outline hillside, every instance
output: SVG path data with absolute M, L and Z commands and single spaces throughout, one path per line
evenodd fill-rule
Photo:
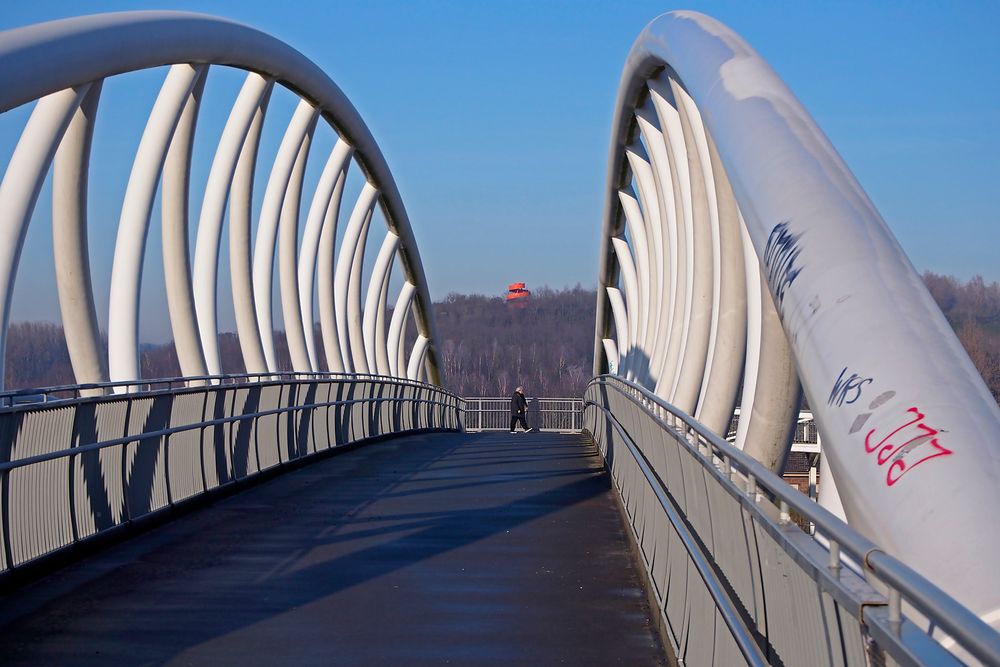
M 591 376 L 596 292 L 578 287 L 564 290 L 536 289 L 525 309 L 509 309 L 501 296 L 452 294 L 435 305 L 442 361 L 450 389 L 463 396 L 507 396 L 517 385 L 524 385 L 529 395 L 553 397 L 580 396 Z M 986 283 L 979 277 L 963 283 L 952 277 L 925 272 L 925 282 L 995 397 L 1000 401 L 1000 284 Z M 8 337 L 7 386 L 11 389 L 73 383 L 73 378 L 60 325 L 31 322 L 11 325 Z M 143 347 L 141 364 L 144 377 L 168 377 L 180 374 L 172 344 Z M 228 333 L 220 335 L 223 366 L 228 372 L 242 372 L 243 366 L 236 334 Z M 291 367 L 283 334 L 279 331 L 275 337 L 280 367 Z
M 507 396 L 519 385 L 523 385 L 529 395 L 551 397 L 580 397 L 592 374 L 596 292 L 578 287 L 557 292 L 546 288 L 533 291 L 530 303 L 524 308 L 509 308 L 502 297 L 451 294 L 444 302 L 435 304 L 435 314 L 442 342 L 441 349 L 446 376 L 451 389 L 463 396 Z

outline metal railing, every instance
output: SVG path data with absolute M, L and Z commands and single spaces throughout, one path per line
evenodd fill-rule
M 281 377 L 249 381 L 256 376 L 219 376 L 193 380 L 202 386 L 175 387 L 176 379 L 143 382 L 152 390 L 136 393 L 67 398 L 56 397 L 72 388 L 4 393 L 7 407 L 0 408 L 0 578 L 27 564 L 209 492 L 243 482 L 263 473 L 338 447 L 376 437 L 429 429 L 462 430 L 462 399 L 437 386 L 391 377 L 284 373 Z M 24 396 L 44 397 L 34 404 L 17 401 Z M 109 389 L 112 385 L 94 385 L 83 389 Z
M 583 399 L 577 398 L 527 398 L 528 408 L 526 419 L 530 427 L 542 431 L 580 431 L 582 427 Z M 509 430 L 511 398 L 498 397 L 465 397 L 465 426 L 468 431 Z
M 383 376 L 361 373 L 351 373 L 277 371 L 269 372 L 196 376 L 181 376 L 158 378 L 145 378 L 138 380 L 58 385 L 39 388 L 12 389 L 0 392 L 0 408 L 24 404 L 45 403 L 53 401 L 116 394 L 144 393 L 190 387 L 221 386 L 259 382 L 320 379 L 325 380 L 339 379 L 348 381 L 369 380 L 386 380 Z
M 1000 665 L 1000 635 L 946 593 L 786 483 L 755 460 L 638 385 L 611 375 L 594 378 L 585 396 L 585 429 L 593 436 L 622 497 L 669 640 L 678 659 L 686 664 L 773 664 L 796 665 L 877 664 L 959 664 L 959 658 Z M 790 518 L 795 511 L 813 523 L 829 546 L 802 531 Z M 853 560 L 858 571 L 845 564 Z
M 795 430 L 793 434 L 792 451 L 819 452 L 821 440 L 818 429 L 812 412 L 807 410 L 801 410 L 798 415 Z M 736 407 L 725 439 L 729 442 L 734 442 L 741 416 L 741 407 Z

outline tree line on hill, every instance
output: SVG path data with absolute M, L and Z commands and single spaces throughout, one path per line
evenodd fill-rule
M 995 398 L 1000 402 L 1000 286 L 997 282 L 987 283 L 979 275 L 964 284 L 953 277 L 925 272 L 923 278 L 931 294 L 955 332 Z
M 536 289 L 525 308 L 510 308 L 501 296 L 451 294 L 434 306 L 438 329 L 441 361 L 449 389 L 462 396 L 507 396 L 520 384 L 529 395 L 549 397 L 581 397 L 592 372 L 596 291 L 578 286 L 565 290 Z M 1000 400 L 1000 283 L 987 283 L 978 276 L 964 283 L 952 277 L 926 272 L 923 280 L 982 375 L 994 397 Z M 8 331 L 6 385 L 9 389 L 73 384 L 74 380 L 61 326 L 52 323 L 26 322 L 13 324 Z M 140 364 L 143 378 L 177 377 L 181 374 L 173 343 L 142 346 Z M 222 366 L 229 373 L 245 372 L 236 333 L 223 333 L 219 338 Z M 274 333 L 279 368 L 292 368 L 283 332 Z M 410 340 L 415 335 L 411 322 Z M 317 331 L 317 345 L 323 342 Z

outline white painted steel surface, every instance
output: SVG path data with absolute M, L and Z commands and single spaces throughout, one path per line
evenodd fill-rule
M 206 67 L 181 64 L 171 67 L 151 112 L 138 147 L 123 200 L 111 276 L 108 322 L 108 359 L 110 380 L 117 381 L 139 378 L 139 297 L 150 218 L 167 151 L 182 111 L 198 79 L 206 74 Z
M 216 374 L 222 372 L 218 346 L 218 317 L 216 299 L 218 288 L 218 268 L 222 229 L 227 204 L 240 156 L 257 113 L 273 86 L 273 82 L 251 71 L 247 77 L 233 106 L 219 142 L 209 174 L 199 218 L 194 264 L 194 292 L 201 345 L 207 364 L 207 373 Z
M 585 394 L 584 429 L 594 437 L 619 493 L 675 656 L 682 664 L 701 665 L 766 664 L 789 665 L 957 665 L 969 660 L 984 664 L 1000 664 L 1000 635 L 955 599 L 788 484 L 757 461 L 643 387 L 612 375 L 594 378 Z M 953 655 L 923 630 L 929 620 L 935 631 L 951 635 Z M 793 513 L 825 536 L 825 547 L 792 521 Z
M 260 333 L 257 326 L 255 301 L 253 293 L 251 247 L 252 192 L 257 155 L 263 122 L 273 86 L 264 95 L 255 113 L 234 172 L 229 205 L 230 283 L 238 334 L 245 367 L 248 372 L 263 372 L 267 370 Z
M 340 138 L 331 152 L 325 165 L 311 203 L 302 242 L 301 259 L 298 269 L 298 283 L 301 317 L 311 370 L 319 370 L 315 340 L 313 310 L 313 300 L 315 292 L 317 257 L 322 249 L 328 260 L 332 260 L 336 226 L 344 180 L 352 148 Z M 321 290 L 319 298 L 332 300 L 332 291 Z M 332 288 L 332 275 L 323 270 L 321 277 L 321 286 L 324 280 L 329 280 Z M 333 226 L 330 230 L 325 229 L 328 223 Z M 336 211 L 330 216 L 330 210 Z
M 345 370 L 352 372 L 357 370 L 355 356 L 351 348 L 352 340 L 357 340 L 357 334 L 352 338 L 352 326 L 360 329 L 361 321 L 351 321 L 351 314 L 360 315 L 360 284 L 353 284 L 355 259 L 361 246 L 360 256 L 363 256 L 363 241 L 378 194 L 377 187 L 366 181 L 355 203 L 346 228 L 337 260 L 334 280 L 335 290 L 334 302 L 336 317 L 336 328 L 340 353 Z M 356 311 L 350 307 L 352 294 L 357 294 Z
M 208 372 L 204 352 L 200 343 L 195 300 L 193 290 L 189 246 L 189 223 L 188 219 L 191 161 L 198 115 L 207 76 L 201 76 L 193 87 L 186 100 L 170 143 L 163 167 L 161 200 L 162 256 L 169 317 L 181 372 L 186 375 L 203 375 Z
M 323 338 L 346 336 L 339 350 L 326 345 L 327 367 L 340 372 L 345 358 L 356 368 L 388 368 L 398 349 L 386 350 L 387 287 L 376 291 L 370 341 L 364 338 L 360 300 L 364 237 L 375 206 L 379 206 L 390 233 L 399 238 L 397 254 L 407 283 L 413 285 L 412 301 L 418 333 L 426 340 L 426 355 L 415 373 L 441 381 L 429 295 L 409 221 L 384 157 L 355 109 L 329 77 L 298 52 L 270 36 L 243 25 L 198 14 L 153 11 L 104 14 L 57 21 L 0 33 L 0 113 L 38 99 L 0 189 L 0 300 L 4 320 L 0 340 L 3 349 L 20 249 L 42 182 L 72 120 L 54 192 L 56 205 L 69 208 L 55 214 L 57 255 L 62 257 L 60 296 L 76 371 L 81 381 L 103 380 L 102 355 L 89 349 L 97 338 L 86 254 L 77 248 L 86 238 L 86 190 L 91 130 L 102 80 L 112 75 L 166 65 L 171 67 L 140 143 L 123 203 L 112 275 L 108 331 L 109 377 L 121 380 L 140 380 L 138 347 L 139 295 L 152 205 L 162 178 L 164 261 L 170 317 L 181 366 L 189 376 L 220 371 L 216 298 L 221 229 L 227 204 L 230 211 L 230 259 L 233 302 L 245 365 L 250 371 L 277 370 L 271 312 L 274 256 L 277 251 L 282 312 L 293 367 L 298 370 L 318 369 L 311 301 L 318 280 Z M 249 72 L 220 140 L 201 204 L 193 274 L 186 239 L 191 149 L 205 76 L 212 65 L 227 65 Z M 270 174 L 255 240 L 252 233 L 251 210 L 253 178 L 264 115 L 275 83 L 293 92 L 300 102 Z M 374 188 L 357 239 L 361 247 L 340 250 L 349 256 L 347 285 L 333 285 L 332 260 L 341 195 L 350 159 Z M 310 137 L 321 117 L 339 136 L 327 177 L 314 194 L 301 250 L 297 245 L 302 182 Z M 331 314 L 341 286 L 351 321 L 340 332 Z M 95 91 L 80 114 L 81 102 L 92 86 Z
M 306 100 L 300 100 L 282 140 L 269 177 L 263 200 L 254 248 L 253 261 L 253 285 L 257 320 L 268 370 L 277 371 L 277 364 L 272 325 L 272 305 L 273 267 L 279 227 L 287 192 L 294 172 L 300 173 L 299 166 L 304 170 L 304 156 L 299 160 L 304 147 L 308 146 L 318 118 L 318 111 Z M 282 304 L 286 297 L 282 293 Z
M 385 309 L 385 297 L 398 242 L 398 237 L 389 230 L 384 239 L 372 270 L 366 295 L 363 318 L 363 332 L 364 348 L 368 367 L 373 372 L 380 374 L 389 374 L 388 359 L 385 353 L 386 343 L 384 324 L 381 317 Z M 381 334 L 377 331 L 381 325 Z M 382 345 L 378 345 L 380 338 Z M 380 356 L 378 349 L 382 351 Z
M 64 89 L 50 94 L 38 101 L 17 144 L 0 186 L 0 275 L 0 388 L 4 379 L 6 341 L 15 278 L 28 225 L 43 182 L 61 139 L 91 84 L 86 83 L 73 89 Z
M 992 518 L 1000 496 L 1000 410 L 884 221 L 828 140 L 777 75 L 744 40 L 716 20 L 694 12 L 672 12 L 653 21 L 634 43 L 622 76 L 611 142 L 595 342 L 595 373 L 605 372 L 605 340 L 620 323 L 619 307 L 608 299 L 619 278 L 612 241 L 641 213 L 622 206 L 619 193 L 636 183 L 643 216 L 656 220 L 648 165 L 637 157 L 662 153 L 632 142 L 638 132 L 646 145 L 659 140 L 645 101 L 651 97 L 672 156 L 670 182 L 663 176 L 660 191 L 674 189 L 678 203 L 677 250 L 678 287 L 669 343 L 661 378 L 633 374 L 640 383 L 694 415 L 711 411 L 716 429 L 732 411 L 732 382 L 744 369 L 742 356 L 729 351 L 721 369 L 714 354 L 708 381 L 726 386 L 717 394 L 702 381 L 697 393 L 701 400 L 729 402 L 717 407 L 690 404 L 685 377 L 707 363 L 699 343 L 705 333 L 690 336 L 696 302 L 710 297 L 714 311 L 721 308 L 721 285 L 691 290 L 708 275 L 700 272 L 712 247 L 712 280 L 735 285 L 744 268 L 731 231 L 724 256 L 712 230 L 725 206 L 730 231 L 734 212 L 741 219 L 746 258 L 747 317 L 743 414 L 736 442 L 773 469 L 781 468 L 798 408 L 798 376 L 824 437 L 825 453 L 851 525 L 928 577 L 978 614 L 1000 627 L 1000 579 L 993 575 L 992 555 L 1000 551 L 1000 528 Z M 637 313 L 633 307 L 625 316 L 643 322 L 660 296 L 653 281 Z M 627 356 L 655 356 L 656 342 L 641 338 Z M 639 272 L 639 280 L 651 281 L 652 272 Z M 743 337 L 732 327 L 729 335 L 738 342 Z M 631 236 L 636 256 L 644 253 Z
M 90 269 L 87 224 L 88 169 L 95 117 L 102 87 L 102 82 L 94 82 L 73 116 L 55 156 L 52 185 L 52 228 L 56 278 L 62 321 L 77 334 L 66 341 L 75 377 L 82 383 L 100 383 L 108 380 L 107 362 L 103 353 Z
M 415 286 L 406 281 L 401 289 L 393 310 L 393 315 L 390 322 L 387 342 L 388 360 L 390 367 L 390 374 L 394 376 L 402 376 L 406 366 L 404 349 L 405 337 L 405 327 L 415 291 Z

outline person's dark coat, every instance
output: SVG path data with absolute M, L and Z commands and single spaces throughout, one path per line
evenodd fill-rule
M 511 416 L 523 415 L 525 413 L 527 406 L 527 402 L 525 396 L 519 392 L 515 392 L 511 397 L 510 406 L 510 410 Z

